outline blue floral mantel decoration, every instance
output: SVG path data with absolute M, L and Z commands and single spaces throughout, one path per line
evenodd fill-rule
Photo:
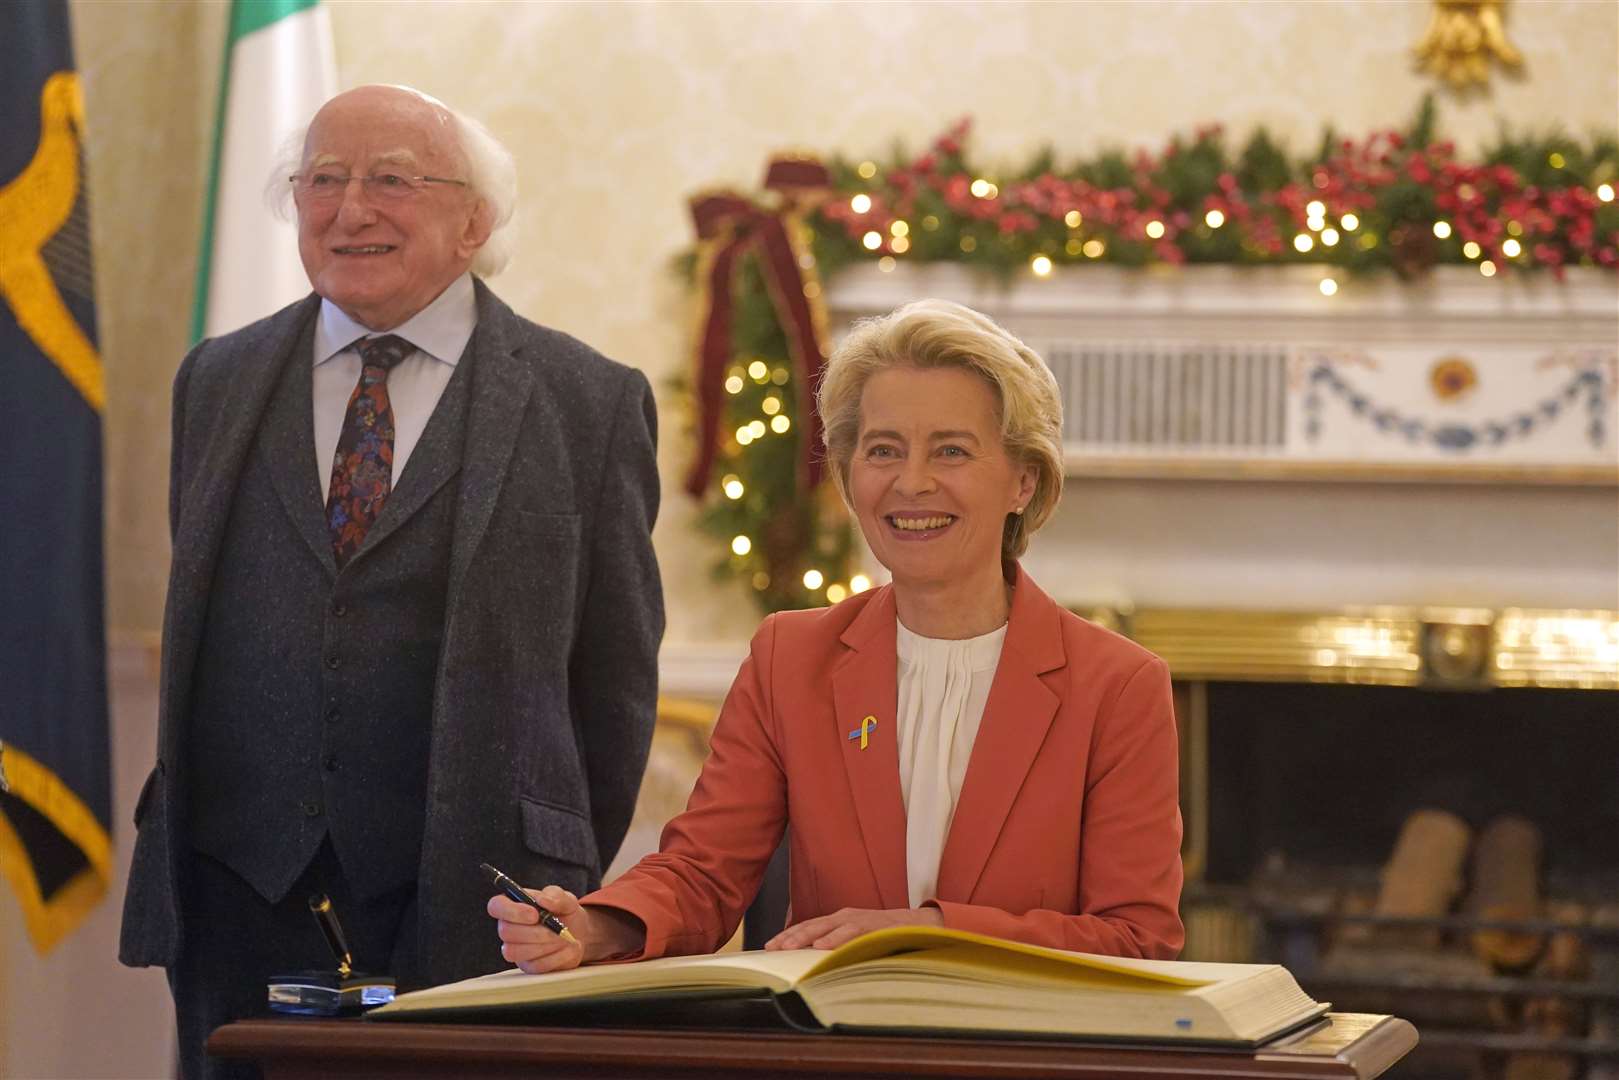
M 1413 444 L 1428 442 L 1444 451 L 1461 454 L 1481 446 L 1497 447 L 1512 439 L 1524 440 L 1576 407 L 1583 396 L 1589 418 L 1586 433 L 1593 448 L 1602 448 L 1607 434 L 1604 419 L 1604 403 L 1607 388 L 1604 371 L 1597 365 L 1579 370 L 1559 392 L 1541 401 L 1537 406 L 1504 418 L 1471 424 L 1427 421 L 1376 403 L 1345 380 L 1326 362 L 1318 362 L 1308 372 L 1309 386 L 1304 398 L 1306 438 L 1315 443 L 1321 434 L 1323 395 L 1329 393 L 1345 403 L 1353 414 L 1369 422 L 1380 431 Z

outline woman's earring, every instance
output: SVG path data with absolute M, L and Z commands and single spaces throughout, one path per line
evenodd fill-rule
M 1025 511 L 1025 507 L 1019 506 L 1014 509 L 1014 513 L 1019 516 L 1023 515 Z

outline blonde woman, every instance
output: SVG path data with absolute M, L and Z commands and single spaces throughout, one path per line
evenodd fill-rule
M 1051 371 L 1032 350 L 977 311 L 928 299 L 858 325 L 829 359 L 818 398 L 831 474 L 892 582 L 828 608 L 773 614 L 760 627 L 717 720 L 710 753 L 685 811 L 667 825 L 659 850 L 598 892 L 577 899 L 556 885 L 532 892 L 572 930 L 573 942 L 539 926 L 533 909 L 496 896 L 489 903 L 508 960 L 533 973 L 594 962 L 714 951 L 731 936 L 789 822 L 790 923 L 766 948 L 832 948 L 870 929 L 907 924 L 943 925 L 1054 947 L 1115 955 L 1171 958 L 1183 943 L 1176 738 L 1167 668 L 1143 648 L 1072 615 L 1041 591 L 1016 561 L 1058 502 L 1062 485 L 1060 397 Z

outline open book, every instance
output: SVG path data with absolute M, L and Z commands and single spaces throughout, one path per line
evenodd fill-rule
M 899 927 L 874 931 L 833 950 L 760 951 L 662 959 L 536 975 L 510 970 L 402 995 L 368 1015 L 374 1019 L 431 1019 L 448 1015 L 518 1010 L 536 1014 L 548 1007 L 623 1002 L 626 1021 L 634 1022 L 634 1004 L 668 999 L 770 994 L 789 1023 L 839 1029 L 938 1030 L 1256 1045 L 1323 1015 L 1329 1007 L 1306 996 L 1289 972 L 1281 966 L 1160 961 L 1110 957 L 1045 948 L 944 928 Z

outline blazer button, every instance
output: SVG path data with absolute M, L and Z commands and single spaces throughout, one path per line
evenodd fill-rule
M 340 667 L 341 661 L 337 656 L 329 656 L 326 660 L 326 666 L 331 670 L 336 670 Z
M 325 720 L 329 723 L 335 723 L 339 720 L 341 715 L 340 710 L 336 707 L 331 707 L 325 715 Z
M 338 765 L 337 756 L 335 753 L 326 755 L 323 760 L 324 769 L 329 772 L 336 772 Z
M 320 815 L 322 811 L 321 805 L 313 800 L 302 802 L 302 810 L 305 815 L 312 818 Z
M 345 603 L 339 602 L 334 602 L 331 607 L 331 612 L 333 616 L 341 618 L 346 615 L 348 609 Z

